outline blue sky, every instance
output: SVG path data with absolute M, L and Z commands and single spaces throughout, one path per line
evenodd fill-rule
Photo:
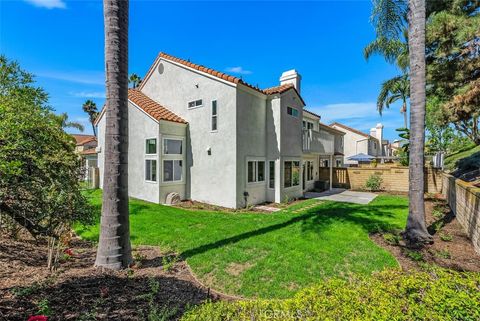
M 302 94 L 308 109 L 320 114 L 324 122 L 338 121 L 364 131 L 381 121 L 385 126 L 386 138 L 396 139 L 395 128 L 402 127 L 402 117 L 396 104 L 381 117 L 374 106 L 381 82 L 397 74 L 397 70 L 378 57 L 366 62 L 362 55 L 363 47 L 375 37 L 370 21 L 371 1 L 257 2 L 237 2 L 227 1 L 205 2 L 173 2 L 132 0 L 130 6 L 130 38 L 129 57 L 130 71 L 143 77 L 158 53 L 162 51 L 219 70 L 242 76 L 248 82 L 263 88 L 277 85 L 279 77 L 284 70 L 297 69 L 302 75 Z M 92 132 L 80 105 L 87 99 L 93 99 L 100 108 L 104 101 L 103 13 L 101 1 L 36 0 L 0 1 L 0 52 L 19 62 L 23 68 L 35 74 L 38 82 L 50 95 L 50 104 L 58 112 L 67 112 L 70 118 L 85 123 L 87 133 Z

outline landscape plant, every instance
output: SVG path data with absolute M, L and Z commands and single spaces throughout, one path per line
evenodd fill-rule
M 381 189 L 381 185 L 383 181 L 382 177 L 380 175 L 376 174 L 371 174 L 368 178 L 365 184 L 366 188 L 371 191 L 378 191 Z

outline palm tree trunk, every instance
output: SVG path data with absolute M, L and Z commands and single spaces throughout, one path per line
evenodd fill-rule
M 424 155 L 425 133 L 426 77 L 425 46 L 425 0 L 409 0 L 409 39 L 410 79 L 411 104 L 410 109 L 410 145 L 409 168 L 409 213 L 404 237 L 409 245 L 414 246 L 420 246 L 431 241 L 431 237 L 427 231 L 425 219 L 424 192 Z
M 407 111 L 407 109 L 406 102 L 404 100 L 402 108 L 402 112 L 404 117 L 404 128 L 407 128 L 408 129 Z
M 97 136 L 96 129 L 94 123 L 94 119 L 92 122 L 91 120 L 92 128 L 95 138 Z
M 127 112 L 128 102 L 128 18 L 129 4 L 128 0 L 104 0 L 105 48 L 106 78 L 106 93 L 107 97 L 106 116 L 105 151 L 103 198 L 100 235 L 95 266 L 118 270 L 129 266 L 132 261 L 129 228 L 128 195 L 128 116 Z

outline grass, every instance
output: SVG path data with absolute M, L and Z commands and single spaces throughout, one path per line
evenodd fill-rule
M 480 165 L 480 146 L 476 146 L 473 144 L 461 150 L 446 157 L 444 162 L 446 168 L 452 171 L 456 169 L 462 170 L 464 166 L 467 170 L 472 166 Z
M 398 229 L 403 227 L 407 218 L 408 199 L 398 196 L 379 196 L 368 205 L 327 202 L 312 200 L 299 203 L 274 214 L 195 211 L 154 204 L 134 199 L 130 201 L 131 240 L 133 244 L 156 245 L 175 252 L 185 259 L 199 279 L 205 284 L 221 291 L 246 297 L 281 298 L 289 297 L 302 288 L 316 283 L 320 280 L 335 276 L 346 277 L 351 273 L 369 274 L 387 267 L 399 267 L 393 256 L 370 240 L 368 234 L 373 231 Z M 82 238 L 98 241 L 99 228 L 98 224 L 88 227 L 76 226 L 76 231 Z M 85 192 L 94 206 L 100 211 L 101 190 L 91 190 Z

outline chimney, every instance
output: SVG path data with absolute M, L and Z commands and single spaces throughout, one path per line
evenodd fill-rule
M 375 137 L 379 140 L 380 144 L 382 144 L 383 136 L 383 130 L 384 126 L 380 123 L 379 122 L 376 126 L 376 135 Z
M 371 128 L 370 130 L 370 134 L 369 132 L 370 136 L 377 138 L 375 137 L 377 137 L 376 134 L 376 128 Z
M 280 78 L 280 85 L 289 84 L 293 84 L 293 85 L 300 94 L 300 90 L 301 76 L 295 69 L 283 72 Z

